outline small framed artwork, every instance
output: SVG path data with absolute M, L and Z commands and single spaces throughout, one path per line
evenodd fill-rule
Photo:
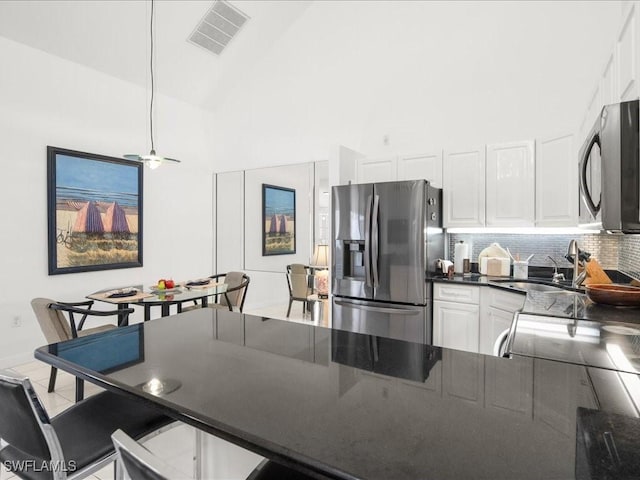
M 296 223 L 295 200 L 295 190 L 293 189 L 264 184 L 262 186 L 262 220 L 263 230 L 262 255 L 267 256 L 274 255 L 295 254 L 296 250 Z
M 48 206 L 48 241 L 49 275 L 112 269 L 142 267 L 143 164 L 133 161 L 47 146 Z

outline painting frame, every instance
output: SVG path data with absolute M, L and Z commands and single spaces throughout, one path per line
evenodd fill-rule
M 47 206 L 48 228 L 48 273 L 51 275 L 143 267 L 143 164 L 139 162 L 47 145 Z
M 262 184 L 262 256 L 288 255 L 296 253 L 296 193 L 295 189 L 267 184 Z

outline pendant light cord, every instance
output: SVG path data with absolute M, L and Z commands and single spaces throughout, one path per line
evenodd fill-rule
M 154 91 L 154 36 L 153 32 L 154 28 L 154 0 L 151 0 L 151 7 L 150 44 L 150 65 L 151 87 L 150 114 L 150 127 L 151 149 L 155 153 L 154 143 L 153 120 Z

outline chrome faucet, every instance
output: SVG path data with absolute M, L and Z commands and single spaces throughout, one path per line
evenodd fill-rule
M 552 278 L 552 282 L 554 283 L 558 283 L 562 280 L 566 280 L 565 279 L 564 273 L 558 273 L 558 265 L 556 261 L 553 257 L 549 256 L 547 257 L 553 262 L 554 266 L 554 272 Z
M 574 266 L 573 272 L 572 287 L 575 288 L 579 288 L 585 279 L 587 273 L 585 268 L 582 273 L 578 274 L 578 267 L 581 265 L 580 260 L 580 253 L 576 239 L 570 241 L 566 257 L 569 261 L 572 257 Z

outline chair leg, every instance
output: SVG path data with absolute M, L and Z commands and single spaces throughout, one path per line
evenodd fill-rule
M 54 391 L 57 374 L 57 368 L 55 367 L 51 367 L 51 371 L 50 376 L 48 388 L 48 393 L 50 393 Z
M 288 318 L 290 315 L 290 313 L 292 305 L 293 300 L 291 299 L 290 299 L 288 308 L 286 316 Z

